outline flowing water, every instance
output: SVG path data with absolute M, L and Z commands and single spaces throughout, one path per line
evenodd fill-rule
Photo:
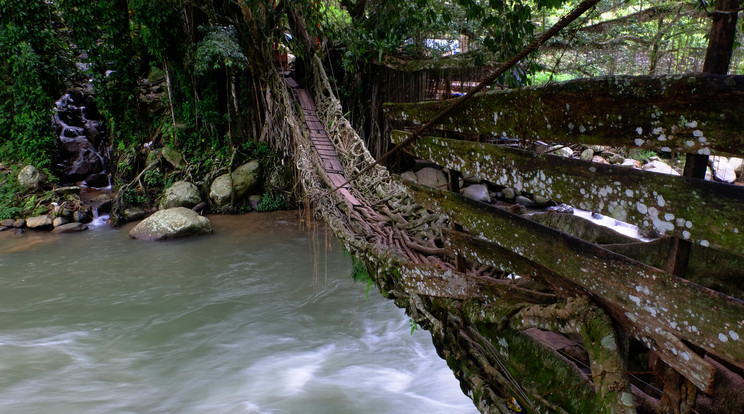
M 211 217 L 216 234 L 162 243 L 149 243 L 128 239 L 127 228 L 116 230 L 101 226 L 79 234 L 25 234 L 19 237 L 0 232 L 0 413 L 429 413 L 477 413 L 443 360 L 436 355 L 428 331 L 411 332 L 406 314 L 373 289 L 365 299 L 364 287 L 350 281 L 350 262 L 326 230 L 302 231 L 294 213 L 256 214 Z

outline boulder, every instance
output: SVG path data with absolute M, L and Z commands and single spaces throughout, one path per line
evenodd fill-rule
M 622 164 L 625 160 L 625 158 L 621 155 L 617 154 L 613 154 L 610 158 L 609 156 L 609 162 L 612 164 Z
M 125 222 L 129 222 L 138 220 L 142 219 L 145 215 L 145 211 L 143 209 L 135 207 L 125 208 L 121 214 L 121 219 Z
M 239 167 L 230 174 L 225 174 L 220 176 L 215 179 L 210 188 L 210 198 L 219 206 L 225 206 L 230 202 L 231 190 L 235 192 L 235 201 L 241 198 L 247 193 L 258 185 L 261 177 L 260 170 L 260 164 L 256 159 Z
M 516 197 L 516 193 L 514 189 L 507 187 L 505 187 L 501 192 L 503 197 L 506 199 L 513 199 Z
M 0 226 L 5 227 L 13 227 L 14 223 L 15 223 L 15 219 L 2 219 L 4 220 L 0 220 Z
M 711 164 L 712 170 L 716 180 L 728 183 L 733 183 L 737 179 L 736 172 L 736 168 L 729 161 L 726 157 L 716 156 L 711 157 Z
M 647 171 L 665 174 L 674 175 L 681 175 L 673 169 L 673 168 L 662 161 L 658 160 L 653 160 L 643 166 L 642 169 L 643 171 Z
M 580 159 L 586 161 L 591 161 L 594 156 L 594 152 L 595 151 L 590 148 L 586 148 L 586 149 L 582 151 L 580 155 Z
M 490 203 L 490 198 L 489 194 L 488 189 L 485 185 L 479 184 L 475 184 L 464 188 L 462 192 L 463 196 L 464 196 L 473 200 L 486 203 Z
M 40 216 L 31 217 L 26 219 L 26 227 L 33 229 L 40 229 L 49 228 L 53 226 L 53 220 L 51 216 L 47 215 L 42 215 Z
M 184 207 L 178 207 L 159 211 L 137 224 L 130 232 L 129 237 L 141 240 L 165 240 L 194 235 L 211 233 L 212 229 L 210 221 L 205 217 L 191 210 Z
M 162 150 L 162 157 L 170 164 L 177 169 L 181 168 L 185 163 L 185 161 L 181 153 L 176 150 L 169 147 L 164 147 Z
M 26 220 L 24 219 L 16 219 L 13 225 L 14 228 L 19 229 L 25 226 L 26 224 Z
M 597 155 L 596 155 L 592 157 L 592 162 L 603 164 L 609 164 L 609 163 L 604 157 Z
M 88 226 L 85 224 L 77 222 L 61 225 L 56 227 L 51 231 L 54 233 L 65 233 L 78 232 L 83 231 L 88 229 Z
M 160 204 L 160 209 L 167 209 L 175 207 L 183 207 L 192 208 L 201 202 L 201 195 L 199 189 L 193 184 L 186 181 L 177 181 L 166 190 L 163 198 Z
M 435 188 L 443 189 L 447 188 L 448 181 L 445 175 L 441 170 L 434 168 L 429 167 L 425 167 L 415 173 L 417 180 L 419 184 Z
M 551 147 L 551 149 L 550 150 L 552 154 L 558 155 L 564 157 L 569 157 L 569 158 L 573 156 L 574 152 L 571 148 L 564 146 L 559 146 L 558 145 Z
M 65 225 L 69 223 L 69 220 L 64 217 L 57 217 L 53 219 L 53 226 L 56 228 Z
M 38 188 L 39 183 L 40 179 L 40 174 L 38 170 L 34 165 L 28 165 L 22 169 L 18 176 L 18 180 L 21 185 L 24 189 L 34 189 Z

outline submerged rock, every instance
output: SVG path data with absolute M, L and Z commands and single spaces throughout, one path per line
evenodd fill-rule
M 130 231 L 129 236 L 136 239 L 143 240 L 165 240 L 201 234 L 211 233 L 212 229 L 210 221 L 206 218 L 191 210 L 184 207 L 178 207 L 159 211 L 142 221 Z

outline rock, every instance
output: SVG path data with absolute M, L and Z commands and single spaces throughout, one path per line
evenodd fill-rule
M 52 217 L 48 215 L 44 215 L 40 216 L 31 217 L 26 219 L 26 227 L 33 229 L 42 229 L 52 227 L 53 223 Z
M 125 222 L 135 221 L 141 219 L 145 216 L 145 212 L 143 209 L 135 207 L 125 208 L 121 215 L 121 219 Z
M 530 216 L 532 220 L 572 235 L 592 243 L 601 244 L 632 243 L 639 241 L 631 237 L 626 236 L 607 227 L 596 224 L 586 219 L 574 215 L 548 211 L 549 212 L 534 214 Z
M 463 176 L 463 182 L 468 185 L 481 184 L 483 180 L 479 177 L 470 175 L 466 176 Z
M 572 206 L 565 204 L 562 203 L 555 206 L 549 208 L 550 211 L 553 211 L 560 214 L 574 214 L 574 210 Z
M 206 202 L 200 202 L 200 203 L 193 207 L 192 210 L 198 213 L 198 214 L 202 214 L 206 211 L 208 206 Z
M 13 225 L 14 228 L 19 229 L 25 226 L 26 224 L 26 220 L 24 219 L 16 219 Z
M 426 167 L 416 172 L 417 181 L 419 184 L 435 188 L 443 189 L 447 188 L 448 181 L 445 175 L 441 170 L 430 167 Z
M 18 176 L 18 180 L 21 185 L 24 189 L 34 189 L 38 188 L 40 180 L 40 174 L 38 170 L 34 165 L 28 165 L 22 169 Z
M 609 164 L 609 162 L 604 158 L 600 156 L 596 155 L 592 158 L 592 162 L 603 164 Z
M 111 195 L 106 193 L 102 193 L 87 201 L 88 206 L 93 209 L 98 211 L 98 213 L 110 213 L 113 201 Z
M 250 205 L 253 210 L 257 210 L 258 208 L 258 206 L 261 201 L 261 195 L 253 195 L 249 196 L 249 203 Z
M 225 174 L 216 178 L 210 188 L 210 198 L 219 206 L 225 206 L 230 202 L 231 194 L 231 189 L 235 194 L 235 201 L 241 198 L 248 192 L 259 184 L 260 178 L 260 164 L 256 159 L 239 167 L 231 174 Z
M 479 202 L 489 203 L 490 199 L 488 189 L 485 185 L 480 184 L 476 184 L 463 188 L 462 194 L 466 197 Z
M 67 195 L 79 195 L 82 189 L 78 186 L 67 186 L 65 187 L 60 187 L 53 189 L 53 193 L 59 197 L 63 197 Z
M 87 214 L 87 212 L 79 210 L 77 210 L 72 213 L 72 220 L 75 222 L 86 223 L 91 221 L 91 217 Z
M 401 174 L 401 178 L 412 182 L 417 183 L 417 178 L 416 174 L 412 171 L 406 171 Z
M 642 168 L 643 171 L 647 171 L 666 174 L 679 176 L 680 174 L 677 172 L 670 166 L 661 161 L 654 160 L 644 165 Z
M 736 174 L 735 167 L 730 164 L 729 160 L 725 157 L 717 156 L 712 156 L 711 159 L 711 166 L 714 176 L 716 180 L 728 183 L 732 183 L 737 180 Z
M 130 231 L 129 236 L 136 239 L 143 240 L 163 240 L 202 234 L 211 233 L 212 229 L 210 221 L 205 217 L 189 209 L 182 207 L 177 207 L 169 209 L 158 211 L 138 224 Z
M 580 159 L 586 161 L 591 161 L 594 156 L 594 152 L 591 148 L 587 148 L 581 152 Z
M 510 212 L 515 213 L 513 214 L 523 215 L 527 213 L 527 210 L 525 206 L 518 204 L 514 204 L 509 207 Z
M 630 168 L 640 169 L 642 165 L 640 161 L 632 159 L 625 159 L 621 165 L 621 166 L 632 167 Z
M 104 188 L 110 186 L 108 175 L 102 172 L 92 174 L 85 178 L 84 182 L 87 187 L 98 188 Z
M 88 226 L 85 224 L 77 222 L 73 222 L 75 223 L 70 223 L 62 225 L 56 227 L 51 231 L 54 233 L 65 233 L 78 232 L 88 230 Z
M 160 209 L 167 209 L 175 207 L 181 207 L 192 208 L 201 202 L 201 195 L 199 189 L 192 183 L 185 181 L 177 181 L 166 190 L 163 198 L 160 204 Z
M 56 217 L 55 219 L 54 217 L 53 223 L 52 223 L 55 228 L 69 223 L 69 220 L 63 217 Z
M 14 219 L 2 219 L 4 220 L 0 220 L 0 226 L 5 227 L 13 227 L 14 224 L 16 220 Z
M 548 198 L 542 196 L 536 195 L 533 197 L 534 201 L 537 205 L 541 207 L 544 207 L 557 204 Z
M 618 154 L 614 154 L 610 157 L 609 158 L 609 162 L 612 164 L 622 164 L 625 160 L 626 159 L 622 156 Z
M 515 203 L 526 207 L 535 207 L 535 204 L 536 205 L 534 201 L 526 197 L 522 196 L 516 196 L 515 201 Z
M 162 150 L 162 157 L 176 169 L 180 169 L 185 163 L 185 161 L 181 153 L 176 150 L 169 147 L 164 147 Z
M 739 178 L 744 177 L 744 159 L 735 157 L 731 157 L 733 158 L 729 158 L 729 162 Z
M 506 199 L 513 199 L 516 197 L 516 193 L 515 192 L 512 188 L 506 187 L 501 191 L 503 197 Z
M 564 146 L 554 146 L 549 150 L 553 151 L 550 153 L 565 157 L 572 157 L 574 153 L 574 152 L 571 148 Z

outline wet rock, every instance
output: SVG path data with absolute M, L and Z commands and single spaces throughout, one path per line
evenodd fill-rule
M 594 152 L 595 151 L 590 148 L 586 148 L 586 149 L 582 151 L 580 155 L 580 159 L 586 161 L 591 161 L 594 156 Z
M 0 220 L 0 226 L 5 227 L 13 227 L 14 224 L 16 220 L 14 219 L 2 219 L 4 220 Z
M 419 184 L 435 188 L 443 189 L 447 188 L 448 181 L 445 175 L 441 170 L 430 167 L 426 167 L 416 172 L 417 181 Z
M 511 188 L 507 187 L 501 190 L 501 192 L 503 197 L 510 200 L 515 198 L 516 196 L 516 192 Z
M 416 174 L 412 171 L 406 171 L 401 174 L 401 178 L 412 182 L 417 183 L 417 178 Z
M 96 188 L 104 188 L 110 186 L 108 175 L 102 172 L 92 174 L 85 178 L 84 182 L 87 187 Z
M 515 201 L 515 203 L 526 207 L 535 207 L 536 203 L 532 200 L 526 197 L 522 196 L 516 196 Z
M 659 173 L 673 175 L 681 175 L 672 168 L 672 167 L 659 160 L 653 160 L 643 166 L 642 169 L 644 171 L 654 172 Z
M 40 180 L 40 174 L 38 170 L 35 166 L 31 165 L 26 165 L 20 172 L 18 176 L 18 181 L 24 189 L 34 189 L 38 188 Z
M 88 226 L 85 224 L 77 222 L 66 224 L 54 228 L 52 231 L 54 233 L 65 233 L 78 232 L 88 230 Z
M 110 213 L 111 211 L 113 200 L 110 194 L 106 193 L 98 195 L 87 201 L 88 206 L 93 210 L 97 210 L 99 214 L 102 213 Z
M 210 198 L 219 206 L 224 206 L 230 203 L 231 196 L 231 191 L 234 191 L 235 200 L 240 199 L 259 184 L 261 176 L 260 171 L 260 164 L 256 159 L 239 167 L 231 174 L 225 174 L 216 178 L 210 188 Z
M 463 189 L 462 194 L 466 197 L 479 202 L 490 203 L 490 198 L 488 189 L 485 185 L 479 184 L 474 184 L 476 185 L 471 185 Z
M 201 202 L 201 195 L 199 189 L 192 183 L 185 181 L 177 181 L 165 191 L 164 197 L 160 204 L 160 209 L 167 209 L 175 207 L 181 207 L 192 208 Z
M 123 210 L 121 214 L 121 219 L 125 222 L 129 222 L 139 220 L 145 217 L 145 212 L 143 209 L 135 207 L 131 207 Z
M 736 168 L 729 161 L 726 157 L 715 156 L 711 158 L 711 162 L 710 162 L 713 174 L 716 180 L 728 183 L 733 183 L 737 179 L 736 172 Z
M 51 216 L 47 215 L 42 215 L 40 216 L 30 217 L 26 219 L 26 227 L 33 229 L 42 229 L 51 228 L 53 225 L 53 220 Z
M 67 218 L 63 217 L 57 217 L 53 219 L 53 223 L 52 224 L 55 228 L 69 223 L 69 221 Z
M 77 210 L 72 213 L 72 220 L 75 222 L 86 223 L 91 221 L 92 219 L 88 213 L 85 211 Z
M 153 241 L 170 239 L 202 234 L 211 233 L 212 229 L 210 221 L 205 217 L 189 209 L 182 207 L 175 208 L 159 211 L 142 221 L 130 231 L 129 236 L 136 239 Z
M 24 227 L 25 225 L 26 227 L 26 220 L 24 219 L 16 219 L 13 225 L 14 228 L 19 229 Z
M 540 207 L 547 207 L 545 206 L 555 205 L 555 202 L 554 202 L 548 198 L 542 196 L 536 195 L 533 198 L 535 203 Z

